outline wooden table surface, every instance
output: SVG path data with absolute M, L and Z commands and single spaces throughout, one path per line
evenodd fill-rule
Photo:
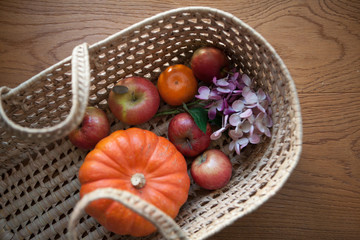
M 283 188 L 273 197 L 254 212 L 240 219 L 209 239 L 360 239 L 360 0 L 281 1 L 277 0 L 235 1 L 226 0 L 220 1 L 166 1 L 162 0 L 100 1 L 70 0 L 58 1 L 38 0 L 32 1 L 10 0 L 0 0 L 0 86 L 14 87 L 50 66 L 70 55 L 73 47 L 83 42 L 94 43 L 156 13 L 179 7 L 193 5 L 215 7 L 233 14 L 247 23 L 265 37 L 276 50 L 287 66 L 296 84 L 302 110 L 303 124 L 303 150 L 299 163 Z

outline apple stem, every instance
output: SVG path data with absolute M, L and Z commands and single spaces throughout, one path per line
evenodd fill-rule
M 186 138 L 186 141 L 189 146 L 189 147 L 192 151 L 192 146 L 189 138 Z
M 185 111 L 184 106 L 182 107 L 170 110 L 167 110 L 162 112 L 158 112 L 154 117 L 157 117 L 167 115 L 171 115 L 181 113 Z M 205 106 L 205 105 L 201 100 L 198 100 L 191 102 L 186 105 L 188 106 L 192 106 L 198 104 L 201 106 Z
M 204 154 L 201 155 L 200 164 L 205 162 L 206 160 L 206 155 Z
M 199 104 L 199 105 L 203 106 L 207 105 L 204 103 L 204 100 L 199 99 L 197 100 L 196 100 L 187 104 L 187 106 L 191 106 Z
M 174 110 L 167 111 L 159 112 L 155 115 L 155 117 L 167 115 L 177 114 L 183 112 L 182 110 L 178 109 Z
M 132 100 L 134 103 L 137 99 L 135 95 L 135 91 L 133 91 L 132 94 Z
M 130 182 L 131 180 L 131 184 L 137 189 L 140 189 L 144 187 L 146 183 L 146 181 L 145 176 L 141 173 L 137 173 L 132 176 Z

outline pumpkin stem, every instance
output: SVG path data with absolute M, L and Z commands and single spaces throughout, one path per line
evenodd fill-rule
M 131 178 L 131 183 L 136 189 L 140 189 L 144 187 L 146 183 L 146 181 L 145 176 L 141 173 L 138 173 L 134 174 Z

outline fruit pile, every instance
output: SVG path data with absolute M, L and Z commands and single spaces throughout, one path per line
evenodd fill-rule
M 110 134 L 110 125 L 106 115 L 102 110 L 92 106 L 87 107 L 83 120 L 80 126 L 69 134 L 69 140 L 80 149 L 93 150 L 88 153 L 79 171 L 79 179 L 81 184 L 80 197 L 98 188 L 112 187 L 128 191 L 153 204 L 174 218 L 187 199 L 190 186 L 190 176 L 199 187 L 209 190 L 214 190 L 227 186 L 232 174 L 232 165 L 228 157 L 221 150 L 209 148 L 211 141 L 219 138 L 226 130 L 232 141 L 228 147 L 237 153 L 249 143 L 256 144 L 260 142 L 262 135 L 271 136 L 269 129 L 272 125 L 271 118 L 270 97 L 261 89 L 255 90 L 249 77 L 231 69 L 228 58 L 223 51 L 213 47 L 203 47 L 196 50 L 191 59 L 190 66 L 179 64 L 168 67 L 159 75 L 156 86 L 148 79 L 135 76 L 123 79 L 114 86 L 108 97 L 108 106 L 113 115 L 120 121 L 128 125 L 140 125 L 155 117 L 169 114 L 174 115 L 168 125 L 168 140 L 149 131 L 134 127 L 124 130 L 119 130 Z M 97 200 L 90 204 L 86 211 L 109 230 L 122 235 L 144 236 L 156 231 L 149 222 L 111 200 Z M 169 106 L 170 110 L 158 112 L 161 100 Z M 189 177 L 186 161 L 192 161 Z

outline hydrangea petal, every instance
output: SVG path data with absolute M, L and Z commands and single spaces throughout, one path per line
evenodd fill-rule
M 251 79 L 247 76 L 249 75 L 243 74 L 241 78 L 241 79 L 245 84 L 245 85 L 249 87 L 251 84 Z
M 229 150 L 235 150 L 238 155 L 242 149 L 250 143 L 255 144 L 259 143 L 263 134 L 269 137 L 271 136 L 270 128 L 273 124 L 271 117 L 272 113 L 270 96 L 260 88 L 256 92 L 252 87 L 252 79 L 247 75 L 234 71 L 224 78 L 218 79 L 214 76 L 213 81 L 213 85 L 209 87 L 205 86 L 199 88 L 197 98 L 204 100 L 209 100 L 210 104 L 207 106 L 209 118 L 214 119 L 218 113 L 222 114 L 222 127 L 216 131 L 211 136 L 211 140 L 219 139 L 224 131 L 231 126 L 228 133 L 232 140 L 229 145 Z
M 218 92 L 223 93 L 229 93 L 232 91 L 228 88 L 218 87 L 217 90 Z
M 236 113 L 236 111 L 231 107 L 225 107 L 223 111 L 224 114 L 226 115 L 230 115 L 234 113 Z
M 212 107 L 208 110 L 208 116 L 210 120 L 211 120 L 215 119 L 217 111 L 216 108 L 216 106 Z
M 254 104 L 246 104 L 246 107 L 249 108 L 253 108 L 257 107 L 258 104 L 256 103 Z
M 242 131 L 246 133 L 250 132 L 250 130 L 251 126 L 252 126 L 248 120 L 246 120 L 246 122 L 245 120 L 241 126 Z
M 214 100 L 218 100 L 222 99 L 222 96 L 218 94 L 218 92 L 214 90 L 212 90 L 209 95 L 209 99 Z
M 264 133 L 265 129 L 265 126 L 263 125 L 262 118 L 261 120 L 255 121 L 255 125 L 258 130 L 262 133 Z
M 256 94 L 255 93 L 251 91 L 248 91 L 244 92 L 244 90 L 242 94 L 245 100 L 246 104 L 253 104 L 258 102 L 258 98 Z
M 229 85 L 229 82 L 223 79 L 220 79 L 216 81 L 216 85 L 221 87 L 225 87 Z
M 215 140 L 219 139 L 222 135 L 222 132 L 226 130 L 226 128 L 220 128 L 220 129 L 212 133 L 210 137 L 211 140 Z
M 260 88 L 257 92 L 257 97 L 259 101 L 262 101 L 266 99 L 266 95 L 262 89 Z
M 217 80 L 216 76 L 214 76 L 212 81 L 213 83 L 213 84 L 217 85 Z
M 271 137 L 271 133 L 269 128 L 265 128 L 264 133 L 267 137 Z
M 216 103 L 216 107 L 218 111 L 223 111 L 226 106 L 227 102 L 222 99 L 218 100 Z
M 238 155 L 240 155 L 240 146 L 236 140 L 235 145 L 235 150 Z
M 230 142 L 229 146 L 229 150 L 232 151 L 234 150 L 236 142 L 235 141 L 231 141 L 233 142 Z
M 250 124 L 253 124 L 255 120 L 255 119 L 254 115 L 252 115 L 246 119 L 248 120 Z
M 229 121 L 230 125 L 235 127 L 241 123 L 241 119 L 239 115 L 237 114 L 233 114 L 231 115 L 230 116 Z
M 244 104 L 242 100 L 235 100 L 232 104 L 232 108 L 237 112 L 241 112 L 243 109 L 245 105 Z
M 245 93 L 245 95 L 251 92 L 251 89 L 250 88 L 246 86 L 247 87 L 245 87 L 242 89 L 243 93 L 242 91 L 243 95 L 243 97 Z
M 272 115 L 272 111 L 271 107 L 268 107 L 266 110 L 267 115 L 270 116 Z
M 258 121 L 263 121 L 263 120 L 265 116 L 266 115 L 262 112 L 260 112 L 260 113 L 256 115 L 255 122 Z
M 240 148 L 243 148 L 248 145 L 249 141 L 249 139 L 245 137 L 243 138 L 242 138 L 238 140 L 237 139 L 237 143 L 242 147 Z
M 269 104 L 270 105 L 272 101 L 270 95 L 268 94 L 266 94 L 266 98 Z
M 228 124 L 229 115 L 225 115 L 223 118 L 222 127 L 225 128 L 229 125 Z
M 256 105 L 259 110 L 264 113 L 266 112 L 266 109 L 262 106 L 259 104 Z
M 249 118 L 253 113 L 251 109 L 247 109 L 246 111 L 241 113 L 240 116 L 242 118 Z
M 241 90 L 234 90 L 232 93 L 232 95 L 236 96 L 241 95 L 243 91 Z
M 212 133 L 210 137 L 211 140 L 216 140 L 220 138 L 222 134 L 222 132 L 216 131 Z
M 260 136 L 256 134 L 252 134 L 249 138 L 250 143 L 254 144 L 258 144 L 260 141 Z
M 206 100 L 210 99 L 209 98 L 210 93 L 210 89 L 209 88 L 205 86 L 201 86 L 201 88 L 200 86 L 198 90 L 199 94 L 199 95 L 194 96 L 199 99 Z
M 236 83 L 239 76 L 239 72 L 236 72 L 230 77 L 230 81 L 234 81 L 235 82 L 236 80 Z
M 264 119 L 264 122 L 265 126 L 269 128 L 270 127 L 272 127 L 273 123 L 271 117 L 267 115 Z
M 250 125 L 250 130 L 249 132 L 250 138 L 254 133 L 255 128 L 254 125 Z
M 236 140 L 242 137 L 243 136 L 243 132 L 242 131 L 230 130 L 229 132 L 229 136 L 234 140 Z
M 230 82 L 228 86 L 228 87 L 231 91 L 231 92 L 235 90 L 236 89 L 236 85 L 234 83 Z

